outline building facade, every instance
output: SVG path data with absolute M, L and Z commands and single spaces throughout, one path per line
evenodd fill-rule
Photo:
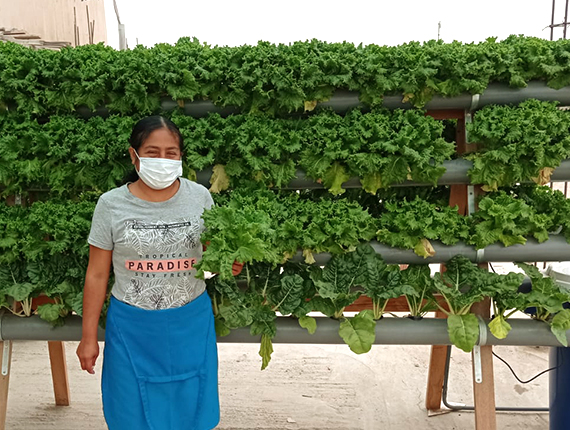
M 47 41 L 63 41 L 70 42 L 72 46 L 84 45 L 102 42 L 107 42 L 107 34 L 105 18 L 104 0 L 0 0 L 0 27 L 23 29 L 27 32 L 38 36 Z

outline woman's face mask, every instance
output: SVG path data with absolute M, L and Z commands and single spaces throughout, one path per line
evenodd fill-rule
M 137 172 L 141 180 L 149 187 L 156 190 L 161 190 L 166 188 L 173 184 L 176 179 L 182 175 L 182 161 L 162 158 L 155 158 L 139 157 L 137 152 L 135 150 L 135 156 L 139 159 L 140 167 Z

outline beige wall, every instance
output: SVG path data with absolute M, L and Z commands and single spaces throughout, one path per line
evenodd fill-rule
M 76 46 L 76 39 L 74 30 L 76 24 L 78 29 L 79 45 L 89 44 L 89 34 L 87 16 L 87 7 L 89 11 L 89 18 L 94 25 L 94 32 L 93 43 L 107 42 L 104 6 L 104 0 L 0 0 L 0 27 L 23 29 L 29 33 L 37 35 L 47 41 L 66 41 Z

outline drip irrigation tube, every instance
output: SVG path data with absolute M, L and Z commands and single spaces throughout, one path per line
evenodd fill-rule
M 398 318 L 386 317 L 376 322 L 376 344 L 391 345 L 450 345 L 446 319 L 424 318 L 420 320 L 413 320 L 409 318 Z M 68 317 L 64 326 L 55 328 L 37 316 L 23 318 L 5 313 L 0 318 L 0 340 L 77 341 L 81 339 L 81 318 L 77 316 Z M 278 317 L 276 322 L 277 333 L 273 340 L 274 343 L 317 344 L 340 344 L 344 343 L 338 333 L 339 322 L 331 318 L 317 317 L 317 331 L 312 335 L 300 327 L 296 318 Z M 530 319 L 509 319 L 512 329 L 506 339 L 496 339 L 486 326 L 485 344 L 489 345 L 538 346 L 556 346 L 560 345 L 547 324 Z M 218 338 L 220 342 L 241 343 L 258 343 L 261 336 L 251 336 L 249 328 L 241 328 L 232 331 L 228 336 Z M 98 336 L 99 340 L 104 340 L 104 331 L 99 329 Z M 570 330 L 566 335 L 570 341 Z

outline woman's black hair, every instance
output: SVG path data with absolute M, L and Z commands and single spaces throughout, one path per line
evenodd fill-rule
M 168 129 L 178 140 L 181 153 L 183 150 L 183 138 L 177 126 L 167 118 L 158 115 L 152 116 L 146 117 L 138 121 L 133 128 L 129 141 L 131 147 L 137 152 L 152 132 L 162 129 Z M 123 184 L 134 182 L 139 179 L 136 169 L 134 169 L 127 174 L 123 180 Z

